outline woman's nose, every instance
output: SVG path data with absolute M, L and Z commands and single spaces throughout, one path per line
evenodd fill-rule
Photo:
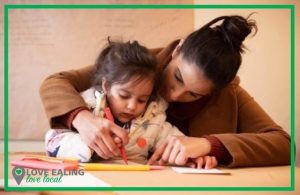
M 184 93 L 183 89 L 179 88 L 173 88 L 172 90 L 171 88 L 171 92 L 170 96 L 172 100 L 172 101 L 176 101 L 180 99 L 180 98 L 183 94 Z

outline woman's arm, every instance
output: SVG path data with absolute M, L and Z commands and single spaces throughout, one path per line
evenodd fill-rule
M 84 90 L 88 89 L 91 85 L 91 81 L 94 68 L 94 66 L 88 66 L 81 69 L 61 72 L 52 75 L 45 79 L 40 88 L 40 95 L 47 117 L 48 117 L 51 128 L 55 128 L 65 126 L 67 125 L 59 119 L 61 117 L 75 109 L 81 107 L 87 107 L 83 99 L 79 93 Z
M 170 159 L 170 153 L 183 154 L 175 164 L 182 164 L 188 158 L 194 158 L 211 154 L 211 153 L 218 154 L 217 150 L 223 151 L 221 155 L 212 155 L 220 157 L 216 159 L 229 167 L 262 166 L 283 165 L 290 164 L 290 138 L 288 134 L 270 118 L 245 90 L 237 85 L 234 87 L 230 87 L 215 101 L 211 102 L 213 106 L 209 106 L 205 108 L 205 112 L 193 119 L 194 123 L 190 127 L 189 132 L 192 137 L 176 137 L 169 141 L 155 152 L 149 161 L 150 164 L 156 160 L 162 158 L 166 160 Z M 215 137 L 221 144 L 216 145 L 222 146 L 222 150 L 218 149 L 215 144 L 212 144 L 212 140 L 207 139 Z M 222 157 L 226 159 L 219 159 Z M 204 135 L 209 135 L 204 137 Z
M 237 134 L 214 134 L 213 136 L 217 137 L 221 141 L 232 156 L 232 160 L 228 167 L 250 166 L 260 166 L 283 165 L 290 164 L 290 137 L 281 127 L 277 125 L 259 105 L 244 89 L 238 86 L 234 89 L 236 90 L 238 107 Z

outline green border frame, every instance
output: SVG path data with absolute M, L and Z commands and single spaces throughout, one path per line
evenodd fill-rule
M 295 118 L 294 116 L 295 112 L 294 108 L 295 94 L 295 75 L 294 71 L 295 61 L 295 47 L 294 43 L 295 39 L 295 26 L 294 28 L 295 20 L 295 5 L 280 4 L 276 5 L 264 4 L 227 5 L 176 5 L 172 4 L 156 5 L 151 5 L 125 4 L 121 5 L 99 4 L 95 5 L 79 4 L 53 4 L 49 5 L 43 4 L 39 5 L 31 4 L 17 5 L 19 4 L 5 4 L 4 7 L 4 166 L 5 170 L 4 183 L 4 187 L 5 191 L 53 191 L 57 190 L 66 191 L 77 191 L 81 190 L 86 191 L 158 191 L 295 191 L 295 143 L 294 138 Z M 9 10 L 13 9 L 288 9 L 290 10 L 291 38 L 290 37 L 291 45 L 291 66 L 290 64 L 291 72 L 290 79 L 291 91 L 291 108 L 290 112 L 291 116 L 291 121 L 290 125 L 291 129 L 291 185 L 288 187 L 8 187 L 8 134 L 9 124 L 8 118 L 9 114 L 8 105 L 9 101 L 8 90 L 8 81 L 9 77 L 8 70 L 8 48 L 9 44 L 8 39 L 9 20 L 8 16 Z

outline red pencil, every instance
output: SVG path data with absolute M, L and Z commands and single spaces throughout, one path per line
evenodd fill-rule
M 125 163 L 126 164 L 128 165 L 128 160 L 124 146 L 122 146 L 118 149 L 120 149 L 121 156 L 123 160 Z M 107 119 L 113 122 L 114 122 L 114 119 L 109 107 L 106 107 L 105 110 L 105 114 Z

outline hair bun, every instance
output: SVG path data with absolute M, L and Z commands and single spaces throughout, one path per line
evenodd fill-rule
M 215 29 L 220 31 L 226 42 L 228 42 L 231 46 L 233 48 L 241 52 L 243 52 L 243 48 L 244 48 L 243 44 L 242 44 L 245 39 L 251 32 L 254 27 L 256 33 L 257 29 L 256 24 L 254 20 L 248 20 L 248 19 L 251 15 L 246 18 L 236 15 L 233 16 L 225 16 L 222 24 L 215 27 Z

